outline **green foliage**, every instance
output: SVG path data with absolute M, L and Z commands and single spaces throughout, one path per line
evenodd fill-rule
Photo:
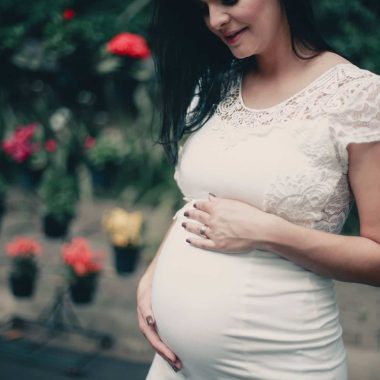
M 380 73 L 380 28 L 378 27 L 380 20 L 380 9 L 378 0 L 337 0 L 333 1 L 327 0 L 319 0 L 314 2 L 317 17 L 319 22 L 320 28 L 327 41 L 335 48 L 353 62 L 359 66 L 375 72 Z
M 118 165 L 122 163 L 128 152 L 128 148 L 124 142 L 122 134 L 115 131 L 108 131 L 106 130 L 98 136 L 95 141 L 95 145 L 87 149 L 86 153 L 86 157 L 88 162 L 90 166 L 98 170 L 104 169 L 107 165 L 112 164 Z
M 0 209 L 2 205 L 7 192 L 7 185 L 5 180 L 0 174 Z M 1 213 L 1 209 L 0 211 Z
M 39 187 L 38 192 L 43 203 L 43 209 L 44 215 L 51 215 L 61 220 L 75 216 L 75 208 L 77 200 L 76 183 L 74 177 L 59 169 L 51 168 L 45 171 Z

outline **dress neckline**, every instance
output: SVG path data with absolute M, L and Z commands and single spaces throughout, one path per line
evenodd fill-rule
M 329 74 L 339 68 L 343 66 L 355 66 L 350 62 L 348 63 L 340 63 L 333 66 L 325 71 L 314 79 L 308 84 L 304 87 L 283 101 L 272 106 L 263 108 L 254 108 L 246 106 L 242 97 L 242 87 L 243 73 L 239 76 L 238 91 L 238 98 L 241 106 L 245 109 L 249 111 L 258 113 L 262 112 L 266 112 L 277 109 L 308 90 Z

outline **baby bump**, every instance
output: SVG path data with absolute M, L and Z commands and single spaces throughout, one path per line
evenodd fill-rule
M 174 226 L 163 247 L 155 270 L 152 287 L 152 306 L 160 336 L 178 355 L 201 355 L 203 350 L 206 360 L 210 360 L 210 355 L 217 354 L 221 344 L 220 340 L 225 327 L 235 322 L 231 318 L 231 310 L 242 308 L 239 292 L 243 285 L 245 276 L 248 272 L 248 268 L 244 267 L 243 254 L 233 256 L 226 254 L 202 250 L 189 245 L 185 240 L 189 235 L 178 223 Z
M 155 270 L 152 288 L 152 306 L 161 339 L 183 360 L 200 364 L 202 358 L 210 364 L 211 357 L 215 364 L 236 362 L 239 368 L 242 360 L 252 361 L 256 353 L 286 351 L 292 351 L 336 338 L 337 326 L 334 303 L 328 280 L 311 280 L 313 275 L 302 268 L 270 252 L 259 251 L 237 254 L 228 254 L 197 249 L 184 241 L 190 235 L 177 222 L 174 226 L 163 247 Z M 320 328 L 326 321 L 320 320 L 323 315 L 331 322 L 331 329 L 321 333 L 326 335 L 322 341 Z M 320 303 L 320 310 L 329 310 L 325 315 L 318 311 Z

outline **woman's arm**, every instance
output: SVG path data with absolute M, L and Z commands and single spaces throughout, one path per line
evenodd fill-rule
M 279 218 L 274 220 L 274 224 L 267 238 L 267 248 L 296 263 L 321 275 L 331 277 L 342 281 L 363 283 L 375 286 L 380 286 L 380 142 L 356 144 L 349 145 L 349 180 L 358 208 L 360 223 L 360 236 L 342 236 L 298 226 Z
M 230 253 L 262 248 L 276 253 L 320 275 L 330 277 L 342 281 L 363 283 L 380 287 L 380 141 L 370 143 L 350 144 L 348 148 L 349 158 L 349 175 L 350 185 L 358 207 L 360 222 L 360 236 L 344 236 L 308 228 L 294 224 L 278 216 L 264 212 L 250 205 L 234 200 L 209 197 L 209 202 L 197 201 L 193 210 L 187 211 L 188 221 L 182 225 L 191 233 L 187 239 L 188 243 L 199 248 Z M 201 235 L 199 224 L 193 223 L 193 219 L 207 226 L 205 232 L 208 239 L 204 239 Z

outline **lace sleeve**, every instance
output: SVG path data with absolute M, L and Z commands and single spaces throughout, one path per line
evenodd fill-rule
M 333 124 L 332 130 L 338 145 L 339 154 L 345 169 L 348 169 L 348 157 L 347 146 L 351 143 L 363 143 L 367 142 L 380 141 L 380 76 L 371 73 L 368 77 L 353 81 L 346 86 L 342 92 L 339 92 L 339 110 L 335 115 L 338 119 Z

